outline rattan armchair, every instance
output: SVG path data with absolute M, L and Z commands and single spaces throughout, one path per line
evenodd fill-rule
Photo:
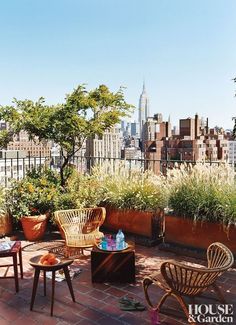
M 194 297 L 198 296 L 210 287 L 212 287 L 222 303 L 226 302 L 221 292 L 216 283 L 217 278 L 230 268 L 234 261 L 232 252 L 224 245 L 220 243 L 212 243 L 207 250 L 207 254 L 208 266 L 206 267 L 198 266 L 200 267 L 195 267 L 173 261 L 166 261 L 161 264 L 160 271 L 144 278 L 143 283 L 143 288 L 148 305 L 154 310 L 160 310 L 161 306 L 169 296 L 174 296 L 181 306 L 187 318 L 189 318 L 189 314 L 187 306 L 182 296 L 189 296 L 194 302 Z M 151 284 L 155 284 L 156 285 L 165 291 L 165 293 L 160 300 L 158 304 L 154 306 L 151 301 L 149 296 L 148 289 Z
M 87 208 L 67 210 L 59 210 L 54 213 L 55 219 L 61 229 L 64 233 L 65 240 L 66 244 L 66 248 L 65 255 L 70 256 L 72 251 L 74 253 L 79 250 L 80 252 L 84 248 L 92 247 L 95 243 L 96 240 L 103 237 L 103 233 L 99 231 L 99 227 L 103 224 L 106 214 L 105 208 L 101 207 L 97 207 L 95 208 Z

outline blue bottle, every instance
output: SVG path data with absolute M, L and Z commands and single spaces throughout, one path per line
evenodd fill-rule
M 121 229 L 120 228 L 116 236 L 116 247 L 119 251 L 120 250 L 125 248 L 125 237 Z

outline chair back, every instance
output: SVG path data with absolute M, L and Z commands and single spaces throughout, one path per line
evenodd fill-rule
M 208 247 L 207 252 L 208 268 L 218 268 L 227 270 L 232 266 L 234 262 L 234 258 L 232 252 L 223 244 L 218 242 L 214 242 L 216 243 L 213 243 Z
M 62 210 L 56 211 L 54 214 L 56 220 L 61 226 L 66 225 L 77 226 L 77 230 L 81 232 L 82 233 L 88 233 L 92 232 L 101 226 L 104 222 L 106 213 L 105 208 L 101 207 L 98 207 L 94 208 L 84 208 L 80 209 Z
M 55 212 L 54 215 L 55 219 L 58 224 L 60 229 L 63 230 L 65 236 L 66 242 L 68 246 L 81 247 L 86 247 L 93 246 L 95 239 L 98 235 L 102 237 L 102 233 L 99 232 L 99 228 L 103 223 L 105 219 L 106 213 L 105 208 L 101 207 L 97 207 L 95 208 L 87 208 L 67 210 L 60 210 Z
M 224 245 L 220 243 L 214 243 L 210 245 L 207 251 L 208 267 L 194 267 L 186 264 L 180 263 L 173 261 L 167 261 L 161 264 L 161 272 L 165 280 L 168 285 L 172 290 L 184 295 L 193 296 L 198 295 L 207 289 L 211 285 L 215 282 L 218 276 L 219 276 L 231 267 L 234 261 L 233 255 L 231 251 Z

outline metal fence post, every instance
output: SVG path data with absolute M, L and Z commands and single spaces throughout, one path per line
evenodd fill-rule
M 16 165 L 17 169 L 17 180 L 19 180 L 19 151 L 17 151 L 17 167 Z
M 7 187 L 7 164 L 6 155 L 6 151 L 4 155 L 4 159 L 5 167 L 4 165 L 5 169 L 4 167 L 5 173 L 5 187 Z

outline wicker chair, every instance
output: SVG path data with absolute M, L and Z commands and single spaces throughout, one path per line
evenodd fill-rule
M 106 214 L 105 208 L 101 207 L 94 208 L 89 208 L 66 210 L 62 210 L 54 212 L 55 219 L 58 224 L 60 229 L 64 232 L 64 235 L 66 243 L 66 248 L 65 255 L 70 256 L 72 251 L 74 254 L 78 251 L 82 252 L 84 248 L 92 247 L 95 243 L 96 240 L 103 237 L 103 233 L 99 231 L 99 227 L 103 224 Z
M 148 277 L 145 277 L 143 281 L 143 288 L 148 305 L 154 310 L 160 310 L 162 305 L 169 296 L 174 296 L 181 306 L 187 318 L 189 318 L 189 314 L 187 306 L 182 296 L 186 296 L 190 297 L 194 304 L 194 298 L 202 293 L 212 286 L 219 299 L 222 303 L 226 302 L 220 290 L 216 284 L 217 278 L 231 267 L 234 261 L 232 252 L 224 245 L 220 243 L 212 243 L 207 250 L 207 254 L 208 266 L 206 267 L 198 266 L 200 267 L 195 267 L 173 261 L 168 261 L 161 263 L 160 272 L 155 273 Z M 155 284 L 166 292 L 155 307 L 150 300 L 148 292 L 148 288 L 151 284 Z

